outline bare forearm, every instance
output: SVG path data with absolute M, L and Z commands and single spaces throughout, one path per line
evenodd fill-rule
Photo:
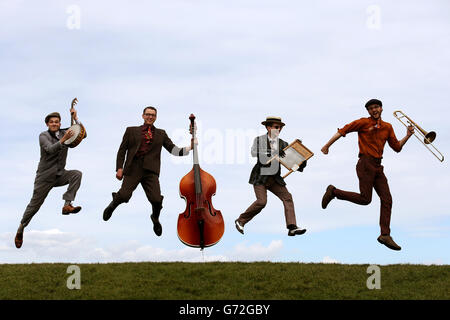
M 335 142 L 342 136 L 339 132 L 336 132 L 332 137 L 327 143 L 326 145 L 329 147 Z
M 399 141 L 400 147 L 401 148 L 403 148 L 403 145 L 409 140 L 410 136 L 411 135 L 406 135 L 404 138 Z
M 339 139 L 342 135 L 338 132 L 336 132 L 331 138 L 323 147 L 321 150 L 324 154 L 328 154 L 328 150 L 331 145 Z
M 400 152 L 403 146 L 409 139 L 414 133 L 414 126 L 411 125 L 407 127 L 407 131 L 405 137 L 399 141 L 400 148 Z

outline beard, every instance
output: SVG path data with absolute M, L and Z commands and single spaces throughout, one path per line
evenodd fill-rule
M 271 138 L 277 138 L 279 136 L 280 132 L 280 130 L 278 129 L 272 129 L 270 130 L 271 134 Z

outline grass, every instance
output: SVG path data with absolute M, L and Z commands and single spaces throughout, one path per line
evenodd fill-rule
M 51 300 L 80 299 L 142 299 L 165 300 L 283 300 L 320 299 L 334 300 L 349 299 L 450 299 L 450 266 L 396 265 L 381 266 L 381 290 L 369 290 L 365 284 L 369 276 L 366 265 L 316 264 L 259 262 L 255 263 L 123 263 L 101 264 L 78 264 L 81 271 L 81 290 L 68 290 L 66 283 L 71 274 L 67 273 L 68 264 L 40 264 L 0 265 L 0 299 L 47 299 Z

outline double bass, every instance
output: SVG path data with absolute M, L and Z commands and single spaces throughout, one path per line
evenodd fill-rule
M 198 153 L 195 134 L 196 134 L 195 117 L 192 113 L 189 118 L 192 137 L 191 142 L 193 146 L 193 169 L 181 179 L 179 189 L 180 193 L 180 197 L 185 199 L 186 203 L 186 210 L 178 216 L 177 233 L 181 242 L 188 246 L 202 249 L 211 246 L 219 242 L 224 232 L 224 222 L 221 212 L 213 207 L 211 198 L 216 194 L 216 183 L 214 177 L 200 168 L 198 157 Z

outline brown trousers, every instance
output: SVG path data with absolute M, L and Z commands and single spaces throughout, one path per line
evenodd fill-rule
M 269 178 L 266 185 L 254 185 L 254 189 L 256 197 L 256 201 L 252 203 L 248 209 L 243 213 L 239 216 L 238 220 L 240 224 L 244 226 L 248 222 L 262 210 L 266 206 L 267 200 L 267 190 L 271 191 L 275 195 L 283 202 L 286 224 L 287 227 L 291 225 L 297 226 L 296 221 L 293 199 L 291 194 L 286 187 L 279 184 L 275 182 L 273 178 Z
M 381 228 L 381 235 L 390 235 L 390 224 L 392 204 L 392 199 L 387 179 L 383 171 L 383 167 L 381 164 L 381 159 L 377 159 L 372 157 L 362 155 L 356 166 L 356 170 L 359 180 L 360 193 L 344 191 L 336 188 L 334 191 L 334 195 L 341 200 L 345 200 L 362 205 L 367 205 L 371 203 L 372 197 L 372 190 L 374 188 L 381 200 L 380 219 L 379 223 Z
M 161 203 L 163 199 L 161 193 L 158 175 L 151 171 L 147 170 L 143 168 L 143 157 L 139 158 L 135 158 L 131 165 L 129 174 L 124 176 L 121 188 L 114 196 L 114 201 L 119 204 L 129 201 L 134 191 L 137 187 L 140 182 L 150 203 L 155 204 Z

